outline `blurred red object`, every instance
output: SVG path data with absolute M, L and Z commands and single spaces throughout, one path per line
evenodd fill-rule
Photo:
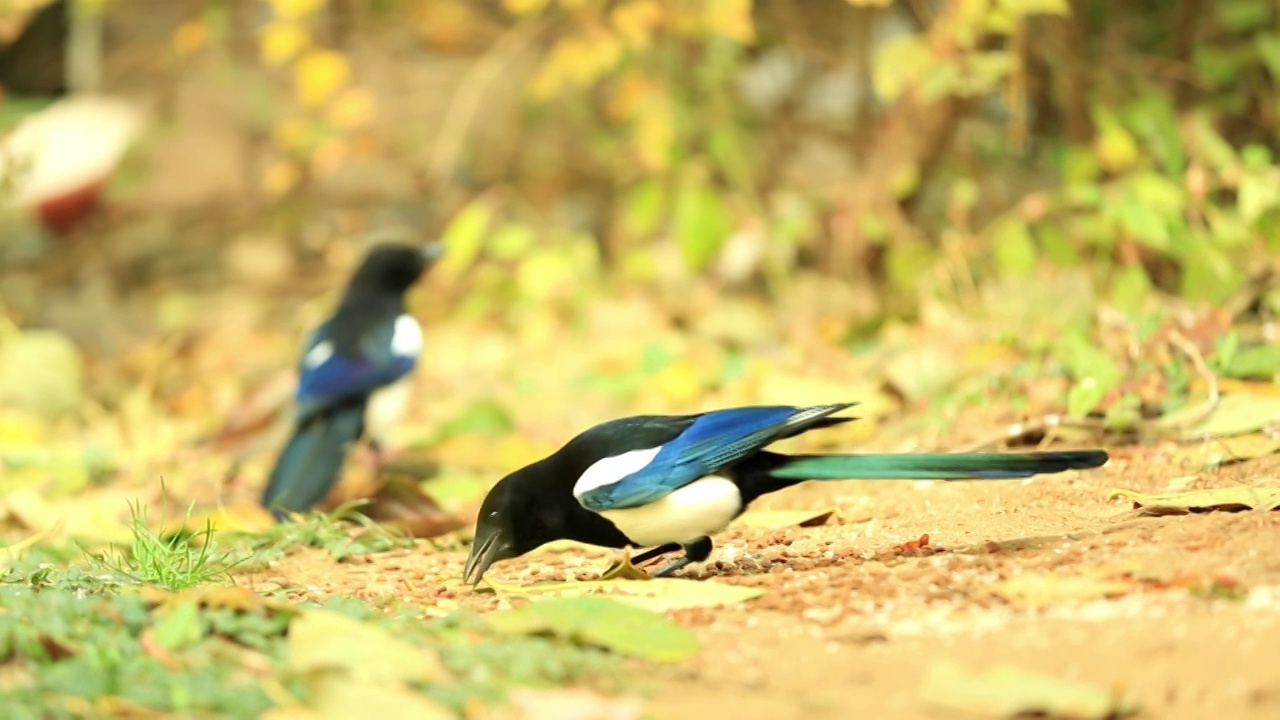
M 23 119 L 13 131 L 0 142 L 0 176 L 11 182 L 12 194 L 10 202 L 36 214 L 42 223 L 53 232 L 65 233 L 87 217 L 100 205 L 103 188 L 129 148 L 145 128 L 144 115 L 138 106 L 126 100 L 108 96 L 86 94 L 66 97 Z

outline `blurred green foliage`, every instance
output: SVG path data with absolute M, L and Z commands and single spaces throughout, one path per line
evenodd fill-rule
M 696 3 L 673 0 L 509 0 L 503 6 L 522 23 L 545 21 L 551 28 L 543 55 L 526 86 L 532 129 L 522 147 L 562 148 L 561 164 L 597 183 L 601 255 L 638 277 L 653 276 L 662 253 L 673 247 L 688 273 L 704 274 L 733 251 L 734 238 L 759 243 L 751 270 L 777 280 L 798 265 L 815 264 L 842 275 L 865 276 L 913 294 L 933 268 L 955 262 L 949 243 L 975 275 L 1027 275 L 1043 265 L 1090 267 L 1116 306 L 1136 313 L 1151 288 L 1219 304 L 1245 285 L 1260 256 L 1280 244 L 1280 92 L 1280 17 L 1268 0 L 1119 4 L 1086 0 L 959 0 L 945 3 L 825 2 L 789 4 L 735 0 Z M 460 265 L 483 252 L 505 260 L 536 243 L 524 207 L 484 196 L 459 212 L 445 236 L 466 248 Z M 795 152 L 815 139 L 837 157 L 840 172 L 811 183 Z M 551 287 L 596 259 L 568 248 L 560 266 L 541 253 L 531 271 Z M 894 132 L 895 123 L 915 123 L 923 112 L 943 116 L 940 142 L 929 148 L 926 127 Z M 552 233 L 539 246 L 576 246 L 582 237 Z M 858 232 L 839 231 L 840 214 L 851 209 Z M 825 100 L 838 108 L 823 115 L 802 108 Z M 775 69 L 772 88 L 755 81 L 766 66 Z M 503 205 L 512 224 L 485 215 L 495 205 Z M 547 150 L 529 150 L 525 164 L 544 163 Z M 884 196 L 850 202 L 849 192 Z M 531 295 L 548 291 L 518 282 Z

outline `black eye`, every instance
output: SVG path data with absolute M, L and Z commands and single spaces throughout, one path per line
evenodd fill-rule
M 499 513 L 497 511 L 493 511 L 488 515 L 492 518 L 497 518 Z

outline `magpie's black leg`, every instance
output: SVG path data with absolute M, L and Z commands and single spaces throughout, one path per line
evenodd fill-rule
M 704 561 L 708 559 L 713 549 L 713 544 L 710 537 L 701 537 L 689 543 L 682 545 L 685 555 L 653 573 L 653 577 L 664 577 L 690 564 Z
M 652 548 L 631 558 L 632 564 L 638 566 L 650 561 L 662 555 L 680 550 L 682 546 L 677 543 L 670 543 Z

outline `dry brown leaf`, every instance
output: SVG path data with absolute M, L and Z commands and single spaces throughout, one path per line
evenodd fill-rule
M 759 529 L 781 529 L 791 527 L 814 527 L 826 524 L 834 517 L 839 519 L 840 513 L 837 508 L 828 508 L 820 510 L 762 509 L 746 511 L 733 522 L 732 527 Z
M 1109 501 L 1121 497 L 1130 499 L 1142 515 L 1186 514 L 1193 512 L 1226 511 L 1232 512 L 1252 509 L 1273 510 L 1280 507 L 1280 486 L 1262 486 L 1237 485 L 1229 487 L 1205 489 L 1171 493 L 1149 495 L 1123 489 L 1114 489 L 1106 496 Z
M 1207 467 L 1214 467 L 1267 455 L 1280 451 L 1280 439 L 1263 433 L 1251 433 L 1232 437 L 1219 437 L 1179 448 L 1170 457 L 1171 462 L 1183 468 L 1194 470 Z
M 387 480 L 359 511 L 369 519 L 418 538 L 433 538 L 458 530 L 468 523 L 446 510 L 415 481 L 394 476 Z

